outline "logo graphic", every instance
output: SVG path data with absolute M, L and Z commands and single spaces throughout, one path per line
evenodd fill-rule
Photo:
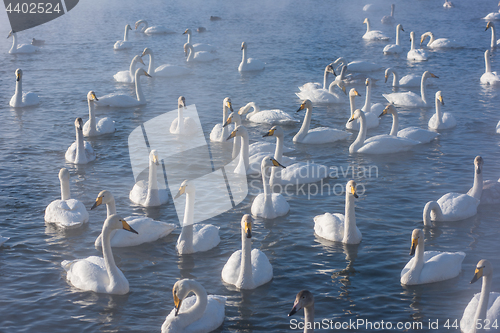
M 195 200 L 195 209 L 193 223 L 200 222 L 216 216 L 231 209 L 243 201 L 248 193 L 247 176 L 233 173 L 239 159 L 239 155 L 228 163 L 225 158 L 213 159 L 206 141 L 195 104 L 183 108 L 183 117 L 190 117 L 196 124 L 196 128 L 189 128 L 189 134 L 172 134 L 169 129 L 172 123 L 178 116 L 178 110 L 171 111 L 156 117 L 146 122 L 132 131 L 128 138 L 129 154 L 134 177 L 136 181 L 144 179 L 148 176 L 149 151 L 155 148 L 164 168 L 158 168 L 158 181 L 161 188 L 169 188 L 172 197 L 177 193 L 182 182 L 187 179 L 194 183 L 196 189 Z M 182 225 L 184 215 L 184 208 L 186 199 L 183 195 L 174 201 L 175 209 Z

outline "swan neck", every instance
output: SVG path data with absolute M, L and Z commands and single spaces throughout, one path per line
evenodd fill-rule
M 243 164 L 245 168 L 245 172 L 247 172 L 249 168 L 249 139 L 248 132 L 244 131 L 243 130 L 241 137 L 241 143 L 240 154 L 239 165 Z
M 362 109 L 365 113 L 367 113 L 371 111 L 371 81 L 366 87 L 366 91 L 365 104 Z
M 110 288 L 118 283 L 117 278 L 120 276 L 118 267 L 116 266 L 113 255 L 110 243 L 110 238 L 111 230 L 104 224 L 102 231 L 102 245 L 103 257 L 110 282 Z
M 492 30 L 491 39 L 491 48 L 494 48 L 496 45 L 496 34 L 495 27 L 492 23 L 491 25 L 491 32 Z
M 354 196 L 350 195 L 350 194 L 347 190 L 346 193 L 345 213 L 344 228 L 344 235 L 343 242 L 346 243 L 349 238 L 356 233 L 356 224 L 355 209 Z
M 329 73 L 327 69 L 326 68 L 324 72 L 323 85 L 323 89 L 327 90 L 325 89 L 327 89 L 328 81 L 328 75 Z
M 282 158 L 283 154 L 283 149 L 284 145 L 283 140 L 283 136 L 279 135 L 281 136 L 276 136 L 276 146 L 275 151 L 274 158 L 281 163 Z
M 94 101 L 89 100 L 88 102 L 89 108 L 89 121 L 90 133 L 94 133 L 97 131 L 96 126 L 95 108 L 95 104 Z
M 367 30 L 366 31 L 367 33 L 370 32 L 370 23 L 368 19 L 366 22 L 367 26 Z
M 478 173 L 474 167 L 474 181 L 473 186 L 471 190 L 468 194 L 478 200 L 482 199 L 481 198 L 483 187 L 483 172 Z
M 187 38 L 187 43 L 191 44 L 191 32 L 188 32 L 187 34 L 188 40 Z
M 159 201 L 158 187 L 157 174 L 157 164 L 150 160 L 149 165 L 148 185 L 147 192 L 146 202 L 150 202 L 153 198 L 153 197 L 158 199 L 154 201 Z
M 413 38 L 411 38 L 411 50 L 414 50 L 415 48 L 415 39 Z
M 361 113 L 360 120 L 360 129 L 357 136 L 356 140 L 352 143 L 349 149 L 349 153 L 357 152 L 363 145 L 366 138 L 366 134 L 367 130 L 366 125 L 366 119 L 364 113 Z
M 265 200 L 264 206 L 265 205 L 267 205 L 272 199 L 272 194 L 269 181 L 270 179 L 269 175 L 267 173 L 267 169 L 265 166 L 261 166 L 262 179 L 263 185 L 263 189 Z
M 180 236 L 179 234 L 178 244 L 183 243 L 183 253 L 194 253 L 193 238 L 193 232 L 194 234 L 193 225 L 191 224 L 189 225 L 183 225 L 182 228 Z M 186 214 L 185 212 L 184 220 L 186 220 Z
M 16 33 L 12 33 L 12 36 L 13 40 L 11 48 L 9 52 L 15 51 L 17 48 L 17 38 Z
M 16 95 L 15 101 L 16 99 L 16 106 L 21 106 L 22 104 L 22 76 L 17 82 L 16 80 L 15 97 Z
M 391 112 L 392 116 L 392 121 L 393 119 L 392 127 L 390 133 L 390 135 L 395 136 L 397 136 L 397 134 L 399 126 L 398 113 L 394 111 Z
M 308 106 L 306 111 L 302 125 L 300 129 L 295 136 L 294 135 L 293 141 L 300 141 L 307 136 L 310 126 L 311 119 L 312 113 L 312 106 Z
M 441 208 L 437 202 L 435 201 L 429 201 L 425 206 L 423 212 L 423 218 L 424 226 L 428 227 L 432 227 L 431 218 L 431 214 L 433 211 L 436 217 L 436 220 L 442 220 L 443 218 L 443 214 Z
M 394 71 L 392 71 L 393 77 L 393 85 L 394 87 L 398 87 L 399 85 L 399 79 L 398 74 Z
M 155 70 L 154 63 L 154 55 L 152 51 L 150 51 L 149 56 L 150 60 L 149 58 L 148 73 L 149 75 L 153 75 Z
M 184 107 L 180 105 L 178 107 L 177 130 L 176 128 L 177 133 L 182 134 L 184 131 L 184 122 L 183 111 Z
M 113 215 L 117 214 L 116 210 L 116 206 L 114 198 L 110 201 L 111 202 L 106 203 L 107 213 L 107 218 L 108 218 L 112 215 Z
M 244 230 L 242 229 L 241 235 L 242 237 L 242 252 L 240 270 L 239 277 L 236 284 L 238 287 L 243 288 L 254 287 L 254 283 L 252 271 L 251 250 L 251 238 L 247 238 Z
M 140 72 L 138 71 L 136 71 L 135 76 L 135 86 L 137 99 L 139 102 L 146 103 L 146 100 L 142 90 L 142 87 L 140 81 Z
M 68 179 L 64 178 L 60 180 L 61 194 L 61 200 L 66 200 L 70 199 L 70 183 Z
M 124 41 L 128 41 L 128 26 L 125 27 L 124 37 Z
M 420 275 L 425 263 L 424 260 L 424 248 L 425 250 L 424 240 L 423 240 L 417 244 L 415 251 L 415 259 L 412 267 L 410 268 L 413 273 L 412 276 L 415 279 L 419 279 Z
M 188 44 L 187 46 L 189 50 L 188 56 L 187 58 L 187 62 L 189 62 L 193 60 L 194 58 L 194 49 L 191 44 Z
M 182 324 L 179 326 L 187 327 L 192 323 L 202 318 L 208 303 L 208 299 L 206 291 L 198 284 L 190 284 L 190 291 L 194 293 L 196 297 L 196 301 L 194 305 L 184 312 L 179 312 L 178 317 Z
M 349 96 L 350 103 L 350 107 L 351 117 L 353 116 L 355 109 L 355 96 L 353 95 L 354 96 Z
M 485 73 L 490 73 L 491 71 L 491 64 L 489 55 L 486 51 L 485 54 Z M 17 92 L 17 86 L 16 88 L 16 94 Z
M 304 333 L 313 333 L 314 331 L 314 305 L 309 305 L 304 308 L 304 325 L 305 323 L 304 329 Z
M 436 111 L 437 123 L 438 125 L 442 123 L 442 115 L 443 117 L 441 110 L 441 104 L 439 100 L 437 98 L 435 103 L 436 105 Z
M 482 319 L 486 319 L 487 311 L 488 310 L 489 296 L 492 282 L 491 275 L 484 275 L 483 278 L 482 285 L 479 302 L 479 305 L 476 312 L 475 316 L 475 320 Z
M 77 142 L 76 149 L 76 163 L 87 160 L 86 159 L 84 142 L 83 133 L 81 129 L 76 128 L 76 144 Z
M 400 43 L 400 30 L 399 26 L 397 26 L 396 31 L 396 45 L 398 45 L 399 47 Z
M 424 73 L 421 80 L 421 98 L 424 104 L 427 104 L 426 95 L 426 89 L 425 85 L 426 83 L 427 77 Z
M 242 53 L 242 63 L 246 63 L 247 61 L 246 48 L 247 47 L 243 48 Z

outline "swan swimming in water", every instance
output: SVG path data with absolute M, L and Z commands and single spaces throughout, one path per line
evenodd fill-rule
M 481 84 L 492 85 L 496 85 L 500 84 L 500 77 L 496 71 L 494 72 L 491 71 L 490 54 L 490 50 L 486 50 L 484 55 L 485 61 L 485 73 L 481 76 L 480 80 Z
M 81 226 L 89 221 L 89 215 L 83 203 L 78 200 L 70 198 L 70 176 L 69 172 L 66 168 L 62 168 L 59 173 L 59 177 L 61 190 L 61 199 L 53 201 L 46 207 L 45 212 L 44 221 L 50 223 L 54 223 L 58 226 L 65 229 L 80 227 Z
M 310 90 L 322 89 L 326 90 L 328 85 L 329 85 L 328 80 L 329 74 L 331 74 L 335 75 L 335 72 L 332 63 L 326 66 L 324 72 L 323 81 L 323 85 L 320 84 L 322 83 L 316 82 L 309 82 L 299 87 L 300 92 L 301 91 Z
M 428 105 L 426 97 L 426 81 L 428 77 L 437 78 L 439 77 L 428 71 L 425 71 L 421 77 L 420 90 L 420 96 L 413 92 L 399 92 L 388 94 L 383 94 L 389 103 L 394 104 L 397 106 L 418 107 L 424 107 Z
M 192 44 L 194 51 L 199 52 L 197 51 L 215 52 L 216 50 L 216 48 L 210 44 L 196 43 L 197 44 Z M 192 33 L 191 29 L 186 29 L 183 34 L 187 34 L 188 38 L 187 43 L 191 44 Z
M 124 40 L 122 41 L 117 41 L 114 45 L 114 50 L 123 50 L 132 48 L 132 44 L 129 40 L 128 42 L 128 31 L 132 29 L 128 23 L 125 27 L 124 38 Z
M 29 44 L 24 44 L 18 45 L 17 40 L 17 34 L 11 30 L 7 38 L 13 37 L 13 42 L 10 50 L 9 51 L 10 54 L 19 54 L 32 53 L 36 52 L 41 49 L 40 48 L 36 46 Z
M 388 41 L 389 37 L 384 34 L 380 31 L 376 30 L 371 30 L 370 27 L 370 23 L 368 18 L 364 18 L 363 24 L 367 24 L 367 29 L 365 33 L 362 38 L 366 40 L 377 41 Z
M 451 113 L 447 112 L 441 112 L 441 105 L 444 105 L 444 103 L 441 91 L 437 91 L 435 97 L 436 113 L 430 118 L 428 123 L 428 127 L 435 130 L 440 130 L 452 128 L 456 126 L 456 121 L 454 117 Z
M 485 16 L 483 19 L 490 21 L 495 20 L 500 20 L 500 11 L 494 11 L 496 12 L 492 12 Z M 498 6 L 500 6 L 500 2 L 499 1 Z
M 135 30 L 139 30 L 138 31 L 149 35 L 154 34 L 175 34 L 176 32 L 172 30 L 168 29 L 163 26 L 159 25 L 156 25 L 149 27 L 148 22 L 145 20 L 140 20 L 135 23 Z M 144 26 L 139 29 L 140 25 L 144 25 Z
M 75 287 L 84 291 L 93 291 L 97 293 L 101 293 L 122 295 L 129 293 L 129 285 L 128 281 L 120 269 L 116 266 L 110 244 L 110 235 L 113 230 L 123 229 L 133 233 L 137 233 L 125 220 L 117 215 L 112 215 L 105 220 L 102 230 L 103 239 L 102 244 L 103 257 L 91 256 L 84 259 L 69 260 L 65 260 L 60 264 L 67 271 L 67 280 Z
M 140 76 L 145 75 L 143 76 L 151 77 L 144 69 L 138 68 L 135 73 L 135 87 L 137 99 L 128 95 L 115 93 L 109 94 L 98 98 L 98 102 L 94 105 L 102 107 L 103 106 L 118 107 L 132 107 L 136 106 L 145 105 L 147 102 L 142 90 L 142 86 L 140 82 Z
M 394 44 L 389 44 L 384 47 L 383 52 L 385 54 L 397 54 L 402 53 L 402 48 L 400 45 L 400 31 L 404 31 L 403 26 L 399 23 L 396 27 L 396 43 Z
M 167 77 L 176 77 L 191 74 L 191 70 L 187 68 L 179 66 L 174 65 L 166 64 L 161 65 L 156 68 L 155 67 L 154 55 L 151 48 L 145 48 L 140 57 L 144 57 L 145 55 L 149 55 L 148 75 L 152 76 Z
M 229 97 L 225 97 L 223 101 L 223 120 L 221 123 L 217 123 L 213 128 L 210 134 L 210 140 L 216 142 L 226 142 L 230 128 L 232 131 L 233 127 L 223 126 L 227 119 L 229 114 L 228 111 L 234 112 L 233 111 L 231 100 Z
M 407 60 L 414 61 L 427 61 L 429 56 L 428 55 L 426 51 L 422 49 L 416 49 L 415 44 L 415 33 L 412 31 L 410 34 L 411 45 L 411 49 L 410 50 L 407 54 Z
M 39 96 L 32 92 L 22 92 L 22 79 L 23 73 L 21 69 L 16 69 L 15 76 L 16 74 L 16 86 L 14 94 L 10 100 L 9 105 L 12 107 L 27 107 L 37 105 L 40 103 Z
M 170 133 L 175 134 L 188 135 L 196 132 L 198 128 L 198 125 L 193 118 L 189 117 L 183 117 L 183 111 L 186 106 L 185 99 L 182 95 L 178 99 L 178 117 L 173 120 L 170 127 Z M 183 120 L 179 122 L 179 119 Z
M 96 154 L 93 149 L 90 143 L 83 140 L 83 122 L 81 118 L 76 118 L 75 122 L 76 136 L 76 141 L 66 150 L 65 157 L 66 161 L 71 163 L 78 164 L 86 164 L 96 159 Z
M 328 88 L 328 90 L 324 89 L 317 89 L 303 90 L 297 93 L 296 92 L 296 96 L 303 100 L 309 100 L 314 103 L 321 104 L 342 103 L 344 99 L 339 95 L 334 92 L 335 85 L 337 86 L 346 94 L 346 89 L 344 83 L 340 80 L 336 80 L 331 82 Z
M 338 213 L 330 214 L 332 213 L 327 213 L 320 215 L 314 217 L 314 231 L 318 236 L 328 240 L 350 244 L 359 244 L 362 239 L 362 234 L 356 225 L 355 208 L 355 198 L 359 198 L 356 191 L 356 184 L 352 179 L 347 183 L 346 188 L 345 215 Z
M 386 83 L 388 79 L 390 74 L 393 74 L 393 81 L 392 86 L 395 87 L 420 87 L 421 85 L 421 78 L 422 76 L 414 74 L 410 74 L 406 75 L 400 79 L 395 69 L 391 68 L 387 68 L 385 72 L 385 83 Z
M 480 205 L 485 204 L 496 204 L 500 203 L 500 181 L 488 180 L 483 181 L 483 175 L 482 168 L 484 161 L 479 155 L 475 158 L 478 159 L 478 168 L 475 174 L 473 187 L 466 193 L 475 198 L 480 200 Z M 482 186 L 482 190 L 478 189 Z
M 169 198 L 167 190 L 160 188 L 160 185 L 157 180 L 157 167 L 159 164 L 159 158 L 156 150 L 151 150 L 149 157 L 149 170 L 148 181 L 141 180 L 135 183 L 129 194 L 129 199 L 136 204 L 146 207 L 160 206 L 167 203 Z
M 161 333 L 206 333 L 211 332 L 221 326 L 225 317 L 225 310 L 226 296 L 208 295 L 206 291 L 201 284 L 194 280 L 188 279 L 184 279 L 176 282 L 173 288 L 173 295 L 175 308 L 169 313 L 161 327 Z M 186 297 L 193 291 L 194 296 Z
M 273 276 L 273 269 L 266 255 L 258 249 L 252 249 L 251 239 L 252 237 L 252 219 L 249 214 L 245 214 L 242 218 L 241 223 L 241 231 L 242 249 L 233 253 L 224 266 L 221 275 L 224 282 L 234 285 L 239 289 L 245 289 L 247 290 L 254 289 L 270 281 Z
M 115 122 L 111 118 L 107 117 L 103 118 L 99 118 L 95 117 L 95 107 L 94 103 L 98 100 L 94 92 L 90 91 L 87 96 L 87 99 L 89 107 L 89 120 L 84 124 L 83 129 L 83 135 L 87 137 L 103 135 L 115 132 Z
M 142 63 L 140 64 L 145 65 L 140 55 L 135 55 L 130 64 L 129 70 L 124 71 L 120 71 L 113 75 L 113 77 L 117 82 L 128 83 L 134 83 L 135 79 L 135 74 L 137 62 Z
M 437 49 L 450 48 L 457 48 L 461 46 L 456 43 L 456 41 L 448 39 L 449 38 L 443 38 L 435 39 L 435 38 L 432 32 L 427 32 L 423 34 L 422 33 L 421 38 L 420 45 L 425 41 L 428 36 L 430 41 L 426 44 L 427 48 Z
M 294 118 L 290 115 L 283 111 L 278 109 L 268 110 L 261 110 L 260 107 L 255 104 L 255 102 L 248 102 L 245 106 L 240 108 L 238 112 L 239 115 L 242 116 L 246 114 L 246 120 L 252 122 L 272 125 L 279 124 L 288 124 L 300 122 Z M 252 112 L 248 113 L 251 108 L 254 110 Z
M 192 45 L 188 43 L 184 43 L 184 50 L 185 54 L 187 57 L 187 62 L 208 62 L 217 59 L 217 56 L 209 52 L 205 51 L 196 51 L 194 50 Z
M 296 296 L 293 307 L 288 316 L 292 316 L 293 315 L 302 309 L 304 309 L 304 333 L 312 333 L 314 329 L 314 298 L 311 292 L 307 290 L 301 290 Z
M 396 20 L 395 21 L 394 14 L 395 4 L 391 4 L 391 14 L 389 15 L 384 16 L 381 20 L 381 23 L 384 24 L 395 24 Z
M 248 71 L 254 71 L 263 70 L 265 67 L 265 63 L 262 61 L 258 59 L 252 58 L 247 58 L 246 52 L 247 48 L 246 42 L 242 42 L 241 46 L 242 54 L 242 60 L 240 64 L 239 65 L 238 70 L 239 72 Z
M 497 40 L 496 37 L 496 32 L 494 23 L 490 21 L 490 22 L 487 23 L 485 30 L 486 32 L 490 27 L 492 32 L 491 36 L 491 40 L 490 47 L 493 48 L 500 44 L 500 39 Z M 500 17 L 500 13 L 498 13 L 499 15 Z
M 482 278 L 482 285 L 481 292 L 474 295 L 465 309 L 462 317 L 460 321 L 460 328 L 463 333 L 476 333 L 477 323 L 490 323 L 487 325 L 496 325 L 500 320 L 500 293 L 491 291 L 493 275 L 492 266 L 488 260 L 482 259 L 476 264 L 475 273 L 470 283 L 474 283 Z
M 454 6 L 452 2 L 447 0 L 445 0 L 444 4 L 443 5 L 444 8 L 453 8 Z
M 401 284 L 406 285 L 416 285 L 436 282 L 451 279 L 459 275 L 462 263 L 466 255 L 464 252 L 454 252 L 424 251 L 424 234 L 422 230 L 418 229 L 414 229 L 412 233 L 412 238 L 410 255 L 415 255 L 405 266 L 401 272 Z

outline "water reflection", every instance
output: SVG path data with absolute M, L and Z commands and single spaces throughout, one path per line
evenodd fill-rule
M 194 279 L 197 277 L 196 276 L 192 274 L 195 267 L 195 263 L 194 256 L 190 254 L 183 254 L 185 255 L 181 255 L 177 258 L 179 258 L 177 262 L 180 273 L 181 279 L 189 278 L 190 279 Z

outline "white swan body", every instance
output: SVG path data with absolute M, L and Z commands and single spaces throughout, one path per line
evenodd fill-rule
M 183 110 L 186 106 L 184 97 L 180 96 L 178 100 L 178 117 L 173 120 L 170 127 L 170 133 L 174 134 L 187 135 L 194 133 L 198 130 L 198 126 L 194 119 L 189 117 L 183 117 Z M 179 122 L 179 119 L 183 120 Z
M 129 194 L 129 199 L 136 204 L 146 207 L 159 206 L 167 203 L 169 198 L 167 190 L 160 188 L 160 185 L 157 180 L 157 167 L 159 164 L 159 158 L 156 150 L 151 150 L 149 157 L 149 170 L 148 181 L 141 180 L 135 183 Z
M 288 124 L 300 122 L 294 118 L 290 115 L 283 111 L 278 109 L 268 110 L 260 110 L 260 107 L 255 104 L 255 102 L 250 102 L 243 107 L 239 109 L 238 114 L 242 116 L 246 114 L 246 120 L 252 122 L 272 125 L 279 124 Z M 251 108 L 253 108 L 252 112 L 248 113 Z
M 335 93 L 334 90 L 335 86 L 338 86 L 345 94 L 345 86 L 343 82 L 339 80 L 340 81 L 334 80 L 336 81 L 331 82 L 328 88 L 328 90 L 324 89 L 316 89 L 304 90 L 297 93 L 296 92 L 296 96 L 303 100 L 309 100 L 314 103 L 323 104 L 341 103 L 345 100 L 341 96 Z
M 489 21 L 487 24 L 485 31 L 487 31 L 490 27 L 492 32 L 491 37 L 491 41 L 490 46 L 492 49 L 496 47 L 496 46 L 500 44 L 500 39 L 497 40 L 496 37 L 496 33 L 495 26 L 493 22 Z M 499 15 L 500 18 L 500 13 L 498 13 Z
M 483 19 L 490 21 L 495 20 L 500 20 L 500 11 L 494 11 L 496 12 L 492 12 L 486 15 Z
M 444 5 L 443 3 L 443 7 L 449 9 L 449 8 L 453 8 L 454 6 L 452 2 L 447 0 L 445 0 Z
M 436 282 L 451 279 L 459 275 L 462 263 L 466 255 L 464 252 L 452 252 L 424 251 L 424 234 L 422 230 L 418 229 L 414 229 L 412 233 L 412 239 L 410 255 L 415 255 L 405 266 L 401 272 L 401 284 L 406 285 L 416 285 Z
M 24 44 L 18 45 L 17 40 L 17 34 L 11 30 L 7 38 L 11 37 L 13 38 L 13 42 L 11 47 L 9 51 L 10 54 L 21 54 L 32 53 L 36 52 L 41 49 L 40 48 L 36 46 L 29 44 Z
M 129 225 L 138 232 L 138 234 L 128 232 L 122 229 L 112 230 L 110 234 L 110 243 L 111 247 L 121 247 L 136 246 L 148 242 L 153 242 L 168 235 L 176 228 L 175 224 L 156 221 L 148 217 L 130 216 L 125 218 Z M 111 192 L 104 190 L 99 193 L 94 204 L 91 208 L 91 210 L 105 203 L 107 210 L 107 217 L 109 217 L 116 214 L 116 209 L 115 200 Z M 96 248 L 102 248 L 102 232 L 97 238 L 94 244 Z
M 390 134 L 391 135 L 412 140 L 417 141 L 420 143 L 428 143 L 440 135 L 434 131 L 431 131 L 416 127 L 408 127 L 398 131 L 399 124 L 397 111 L 393 105 L 389 104 L 383 111 L 380 116 L 387 114 L 392 114 L 393 122 Z
M 380 31 L 376 30 L 371 30 L 370 27 L 370 23 L 368 18 L 365 18 L 364 22 L 362 23 L 367 24 L 367 29 L 365 33 L 362 37 L 362 38 L 366 40 L 377 41 L 388 41 L 389 39 L 390 38 Z
M 225 309 L 226 297 L 215 295 L 207 295 L 206 291 L 196 280 L 184 279 L 176 282 L 173 288 L 174 301 L 175 307 L 166 318 L 161 328 L 161 333 L 206 333 L 211 332 L 221 326 L 225 317 Z M 187 297 L 192 291 L 196 295 Z
M 420 87 L 421 83 L 421 75 L 411 74 L 406 75 L 400 79 L 396 71 L 392 68 L 387 68 L 385 72 L 385 81 L 386 83 L 388 79 L 390 74 L 393 74 L 393 81 L 392 86 L 395 87 L 402 87 L 406 88 L 409 87 Z
M 209 62 L 214 60 L 218 57 L 209 52 L 205 51 L 199 51 L 195 52 L 192 45 L 188 43 L 187 43 L 185 44 L 184 45 L 184 51 L 187 56 L 187 62 Z
M 209 224 L 204 225 L 198 224 L 194 224 L 194 211 L 195 195 L 196 191 L 194 183 L 186 180 L 181 185 L 178 193 L 174 198 L 174 200 L 181 196 L 182 194 L 186 194 L 186 201 L 181 233 L 178 238 L 176 247 L 179 254 L 191 254 L 197 252 L 205 252 L 217 246 L 220 242 L 219 227 Z
M 226 121 L 229 115 L 228 111 L 229 111 L 233 112 L 231 101 L 229 97 L 226 97 L 223 101 L 223 120 L 221 123 L 217 123 L 212 130 L 210 134 L 210 140 L 216 142 L 226 142 L 227 138 L 228 135 L 230 130 L 234 129 L 234 127 L 230 126 L 223 127 L 223 125 Z
M 419 95 L 413 92 L 400 92 L 388 94 L 383 94 L 389 103 L 399 106 L 416 107 L 424 107 L 428 105 L 426 95 L 426 81 L 428 77 L 439 78 L 426 70 L 422 75 L 421 79 L 420 88 L 421 91 Z
M 400 45 L 400 31 L 404 31 L 404 30 L 401 24 L 396 25 L 396 44 L 389 44 L 384 47 L 383 52 L 385 54 L 399 54 L 403 51 L 401 46 Z
M 12 107 L 27 107 L 37 105 L 40 103 L 39 96 L 32 92 L 24 92 L 23 94 L 22 87 L 22 79 L 23 73 L 21 69 L 17 69 L 15 73 L 16 73 L 16 85 L 15 92 L 10 101 L 9 104 Z
M 78 164 L 86 164 L 96 159 L 96 154 L 93 149 L 90 143 L 83 140 L 83 122 L 81 118 L 77 118 L 75 121 L 76 136 L 76 140 L 67 150 L 65 154 L 66 161 L 71 163 Z
M 293 307 L 288 316 L 291 316 L 298 312 L 299 310 L 304 309 L 304 328 L 303 333 L 314 333 L 314 298 L 311 292 L 307 290 L 301 290 L 296 296 Z M 366 5 L 367 7 L 372 5 Z
M 197 51 L 215 52 L 216 50 L 217 49 L 213 46 L 209 44 L 195 43 L 197 44 L 192 44 L 194 51 L 199 52 Z M 192 33 L 191 29 L 186 29 L 184 33 L 182 34 L 187 34 L 188 36 L 188 38 L 187 43 L 191 44 Z
M 70 176 L 69 172 L 66 168 L 62 168 L 59 173 L 60 184 L 61 188 L 61 199 L 53 201 L 46 207 L 44 218 L 45 222 L 54 223 L 58 226 L 66 229 L 79 227 L 88 222 L 89 220 L 89 215 L 83 203 L 75 199 L 70 199 Z
M 337 213 L 332 214 L 328 213 L 314 217 L 314 230 L 317 236 L 333 241 L 349 244 L 358 244 L 362 241 L 362 236 L 360 231 L 356 225 L 355 208 L 354 198 L 358 198 L 356 191 L 356 184 L 352 179 L 347 183 L 346 188 L 345 215 Z
M 427 32 L 423 34 L 422 33 L 420 44 L 422 44 L 428 36 L 430 38 L 428 43 L 426 44 L 427 48 L 436 49 L 454 48 L 458 48 L 461 46 L 455 41 L 450 39 L 444 38 L 435 39 L 435 38 L 432 32 Z
M 396 21 L 394 17 L 394 13 L 395 5 L 393 4 L 391 4 L 391 14 L 389 15 L 384 16 L 381 20 L 381 23 L 384 24 L 395 24 Z
M 379 126 L 379 116 L 383 109 L 383 105 L 379 103 L 375 104 L 371 104 L 371 79 L 367 78 L 365 81 L 366 89 L 366 94 L 365 105 L 361 109 L 365 114 L 366 123 L 367 129 L 374 128 Z M 350 117 L 351 119 L 355 110 L 354 101 L 354 96 L 362 96 L 355 90 L 352 92 L 352 88 L 349 95 L 350 99 L 350 107 L 351 115 Z M 354 121 L 349 121 L 349 119 L 346 124 L 346 129 L 359 130 L 360 126 L 360 122 L 359 118 Z M 353 93 L 351 97 L 351 92 Z
M 89 107 L 89 120 L 84 124 L 83 129 L 83 136 L 89 137 L 103 135 L 115 132 L 115 122 L 111 118 L 107 117 L 103 118 L 99 118 L 95 117 L 95 108 L 94 101 L 98 100 L 94 92 L 90 91 L 87 96 L 88 103 Z
M 191 70 L 187 68 L 180 66 L 165 64 L 161 65 L 156 68 L 155 67 L 154 54 L 151 48 L 145 48 L 141 56 L 149 55 L 148 73 L 150 76 L 167 77 L 176 77 L 191 74 Z
M 427 61 L 429 56 L 428 55 L 426 51 L 422 49 L 416 49 L 415 46 L 415 35 L 413 31 L 410 33 L 411 43 L 411 48 L 409 52 L 407 54 L 407 60 L 414 61 Z
M 132 107 L 136 106 L 145 105 L 147 102 L 142 90 L 142 86 L 139 79 L 141 75 L 151 77 L 144 69 L 138 68 L 135 73 L 135 87 L 137 99 L 128 95 L 114 93 L 99 97 L 97 103 L 95 103 L 96 106 L 125 107 Z
M 334 68 L 333 68 L 332 64 L 329 64 L 325 67 L 323 81 L 323 85 L 320 84 L 322 83 L 316 82 L 309 82 L 299 87 L 300 92 L 301 91 L 309 90 L 322 89 L 327 89 L 328 82 L 328 78 L 329 74 L 335 74 Z
M 140 20 L 135 23 L 135 30 L 137 30 L 140 32 L 150 35 L 155 34 L 175 34 L 176 32 L 172 30 L 168 29 L 163 26 L 159 25 L 149 26 L 147 21 L 145 20 Z M 139 31 L 138 29 L 141 25 L 145 25 L 139 29 Z
M 128 23 L 125 27 L 124 38 L 125 39 L 121 41 L 117 41 L 114 45 L 114 50 L 124 50 L 132 48 L 132 44 L 129 40 L 128 42 L 128 31 L 132 29 Z
M 245 42 L 243 42 L 241 46 L 242 54 L 242 60 L 238 67 L 238 71 L 240 72 L 247 71 L 256 71 L 263 70 L 265 67 L 265 62 L 262 61 L 258 59 L 251 58 L 247 58 L 246 52 L 247 48 L 247 46 Z
M 356 139 L 349 148 L 349 153 L 383 154 L 396 153 L 410 150 L 420 142 L 404 138 L 402 138 L 392 135 L 377 135 L 366 140 L 366 121 L 364 112 L 359 109 L 356 109 L 353 116 L 350 121 L 360 118 L 360 129 Z
M 266 219 L 274 219 L 274 218 L 286 215 L 290 210 L 290 206 L 284 197 L 278 193 L 272 193 L 269 183 L 269 177 L 267 173 L 267 170 L 272 167 L 277 167 L 286 168 L 275 159 L 269 156 L 262 159 L 261 168 L 263 187 L 263 193 L 261 193 L 252 201 L 251 211 L 252 215 L 258 217 Z
M 143 65 L 145 64 L 144 63 L 140 55 L 135 55 L 130 64 L 129 70 L 124 71 L 120 71 L 113 75 L 113 77 L 117 82 L 128 83 L 134 83 L 135 79 L 135 74 L 137 62 L 139 62 Z
M 343 140 L 351 136 L 351 133 L 327 127 L 320 127 L 310 130 L 310 125 L 312 113 L 312 104 L 310 100 L 305 100 L 301 105 L 297 112 L 306 109 L 306 113 L 301 127 L 297 134 L 293 138 L 293 142 L 296 142 L 308 144 L 321 144 L 334 142 L 339 140 Z
M 221 275 L 224 282 L 235 286 L 239 289 L 254 289 L 270 281 L 273 276 L 273 269 L 266 255 L 258 249 L 251 249 L 252 225 L 252 219 L 249 214 L 245 214 L 242 218 L 241 227 L 242 249 L 234 252 L 223 267 Z
M 129 293 L 129 285 L 128 281 L 120 269 L 116 266 L 110 244 L 110 234 L 112 230 L 121 229 L 136 233 L 138 233 L 130 227 L 126 221 L 117 215 L 112 215 L 105 220 L 102 230 L 103 240 L 102 245 L 103 257 L 90 256 L 84 259 L 66 260 L 61 263 L 62 267 L 66 270 L 68 281 L 75 287 L 84 291 L 93 291 L 97 293 L 116 294 L 122 295 Z
M 463 333 L 476 333 L 477 323 L 488 324 L 487 326 L 496 331 L 498 330 L 491 325 L 497 325 L 500 321 L 500 293 L 491 291 L 493 269 L 488 260 L 482 259 L 477 263 L 474 276 L 470 283 L 473 283 L 482 278 L 483 278 L 481 292 L 477 294 L 475 294 L 465 309 L 462 317 L 460 321 L 460 328 Z
M 485 59 L 485 73 L 481 76 L 480 80 L 481 84 L 492 85 L 499 85 L 500 83 L 500 75 L 496 72 L 492 72 L 491 70 L 490 55 L 490 50 L 486 50 L 484 55 Z
M 341 66 L 345 65 L 347 66 L 347 70 L 352 73 L 366 73 L 380 70 L 384 67 L 383 66 L 373 63 L 374 62 L 364 61 L 358 60 L 347 63 L 347 61 L 342 57 L 337 58 L 333 63 L 335 65 Z
M 451 113 L 447 112 L 441 112 L 441 105 L 445 105 L 443 100 L 441 91 L 437 91 L 435 96 L 436 112 L 429 120 L 428 127 L 435 130 L 440 130 L 452 128 L 456 126 L 456 121 L 454 117 Z

